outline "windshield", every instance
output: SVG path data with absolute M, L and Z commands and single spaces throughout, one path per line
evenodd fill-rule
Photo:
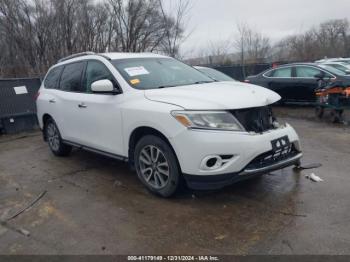
M 200 67 L 202 68 L 196 68 L 200 71 L 211 78 L 217 81 L 237 81 L 227 75 L 217 70 L 211 68 L 203 67 L 204 68 Z
M 339 75 L 346 75 L 346 73 L 331 66 L 327 65 L 321 65 L 319 66 L 325 69 L 334 74 Z
M 154 89 L 188 85 L 206 83 L 214 82 L 213 80 L 190 66 L 171 58 L 134 58 L 130 59 L 114 60 L 112 63 L 128 83 L 136 89 Z

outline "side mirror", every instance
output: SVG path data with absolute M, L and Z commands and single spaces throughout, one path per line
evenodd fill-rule
M 114 93 L 114 87 L 113 83 L 109 80 L 105 79 L 106 80 L 100 80 L 96 81 L 91 84 L 91 90 L 92 92 L 101 93 Z

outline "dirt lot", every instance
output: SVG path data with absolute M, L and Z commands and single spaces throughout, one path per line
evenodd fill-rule
M 323 167 L 313 171 L 326 181 L 319 183 L 313 183 L 304 177 L 312 171 L 297 172 L 289 168 L 215 192 L 193 192 L 189 190 L 170 200 L 161 199 L 150 194 L 141 185 L 133 172 L 129 171 L 126 164 L 82 151 L 75 150 L 70 158 L 56 158 L 50 153 L 39 132 L 12 137 L 6 136 L 0 137 L 0 217 L 4 220 L 27 206 L 42 193 L 47 193 L 28 210 L 0 227 L 0 254 L 224 254 L 350 254 L 350 189 L 350 127 L 329 124 L 326 119 L 321 122 L 313 119 L 311 109 L 277 109 L 279 114 L 296 128 L 302 140 L 305 157 L 304 163 L 322 163 Z

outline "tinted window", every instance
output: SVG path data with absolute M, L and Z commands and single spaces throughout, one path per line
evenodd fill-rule
M 61 78 L 60 85 L 60 89 L 65 91 L 80 92 L 84 92 L 86 91 L 85 86 L 81 84 L 81 79 L 85 64 L 84 62 L 78 62 L 80 63 L 75 63 L 66 65 L 63 71 Z
M 321 73 L 321 70 L 311 67 L 299 66 L 297 67 L 296 68 L 296 77 L 303 78 L 314 78 L 316 74 L 317 75 Z
M 114 78 L 106 66 L 100 62 L 96 61 L 89 61 L 87 67 L 86 72 L 86 76 L 85 83 L 87 92 L 91 92 L 91 84 L 96 81 L 101 80 L 105 80 L 107 79 L 111 81 L 115 84 L 115 82 Z
M 288 68 L 283 68 L 277 69 L 273 71 L 272 71 L 270 76 L 273 77 L 284 78 L 288 78 L 292 77 L 292 67 L 286 67 Z
M 50 71 L 45 80 L 44 84 L 45 88 L 50 89 L 56 89 L 58 86 L 59 79 L 61 72 L 63 68 L 64 67 L 56 67 L 51 70 Z

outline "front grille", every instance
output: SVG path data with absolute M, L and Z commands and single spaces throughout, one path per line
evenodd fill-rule
M 273 123 L 275 119 L 273 115 L 271 107 L 267 106 L 264 107 L 260 107 L 252 108 L 245 109 L 233 110 L 231 112 L 241 124 L 245 129 L 246 131 L 251 132 L 262 133 L 275 128 L 274 127 Z
M 260 155 L 253 160 L 246 168 L 247 169 L 257 169 L 267 167 L 277 163 L 281 161 L 289 159 L 299 154 L 300 153 L 295 147 L 292 143 L 289 147 L 284 150 L 276 152 L 272 150 L 263 154 Z

